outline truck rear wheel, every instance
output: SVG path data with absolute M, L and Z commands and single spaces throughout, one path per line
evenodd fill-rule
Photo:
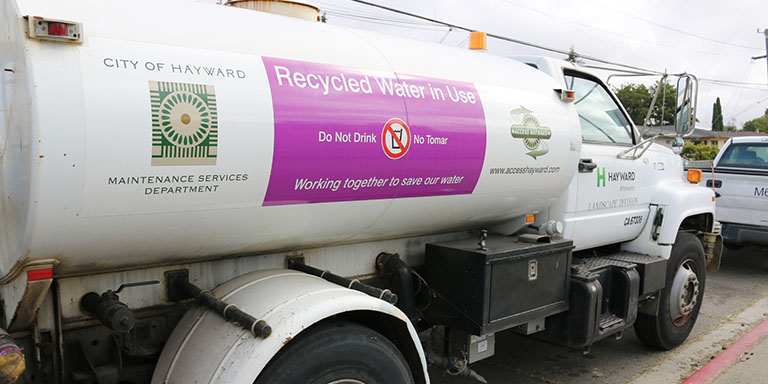
M 633 327 L 638 337 L 644 344 L 657 348 L 668 350 L 674 348 L 683 343 L 690 333 L 697 319 L 703 298 L 705 282 L 705 262 L 704 251 L 700 241 L 692 234 L 680 232 L 676 238 L 667 267 L 665 288 L 660 293 L 658 310 L 656 316 L 640 313 Z
M 256 380 L 254 384 L 271 383 L 298 383 L 305 384 L 352 383 L 378 384 L 399 383 L 414 383 L 408 364 L 392 342 L 377 332 L 354 323 L 341 321 L 335 321 L 327 324 L 322 324 L 299 335 L 293 340 L 269 363 Z

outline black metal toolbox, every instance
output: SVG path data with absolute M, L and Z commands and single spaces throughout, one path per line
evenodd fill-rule
M 423 311 L 428 322 L 454 327 L 476 335 L 482 335 L 516 326 L 537 319 L 567 310 L 570 278 L 570 265 L 573 246 L 571 240 L 564 240 L 532 244 L 518 241 L 518 237 L 489 237 L 486 242 L 486 250 L 481 250 L 476 239 L 470 239 L 440 243 L 427 244 L 424 277 L 433 293 L 432 303 Z

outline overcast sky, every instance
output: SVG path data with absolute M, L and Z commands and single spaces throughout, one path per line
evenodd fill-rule
M 734 123 L 740 129 L 745 121 L 762 116 L 768 106 L 768 68 L 765 58 L 752 61 L 752 57 L 766 54 L 765 37 L 760 31 L 768 27 L 768 0 L 695 1 L 645 0 L 477 0 L 471 1 L 449 0 L 369 0 L 379 4 L 459 25 L 563 50 L 573 47 L 579 53 L 611 61 L 659 71 L 688 72 L 700 78 L 698 128 L 710 129 L 713 103 L 718 96 L 721 100 L 725 124 Z M 370 30 L 458 47 L 467 47 L 467 32 L 432 26 L 428 23 L 346 0 L 311 0 L 310 2 L 326 12 L 328 23 Z M 562 55 L 489 38 L 488 52 L 500 55 L 536 54 L 562 58 Z M 638 79 L 612 78 L 611 85 L 643 81 Z M 734 82 L 717 84 L 713 81 Z

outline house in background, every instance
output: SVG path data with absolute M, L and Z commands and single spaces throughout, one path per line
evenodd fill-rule
M 768 134 L 748 131 L 719 132 L 696 128 L 690 136 L 683 138 L 685 143 L 714 145 L 721 149 L 726 142 L 731 137 L 752 136 L 768 136 Z M 670 125 L 665 126 L 649 127 L 643 136 L 645 138 L 649 138 L 658 135 L 662 133 L 669 136 L 675 135 L 674 126 Z M 674 139 L 670 138 L 657 139 L 656 143 L 664 145 L 671 148 Z

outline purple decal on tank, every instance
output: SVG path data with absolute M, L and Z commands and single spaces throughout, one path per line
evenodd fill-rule
M 480 99 L 474 85 L 470 83 L 298 61 L 263 57 L 269 80 L 274 110 L 274 151 L 271 175 L 263 206 L 464 194 L 472 193 L 477 183 L 484 159 L 486 142 L 485 119 Z

